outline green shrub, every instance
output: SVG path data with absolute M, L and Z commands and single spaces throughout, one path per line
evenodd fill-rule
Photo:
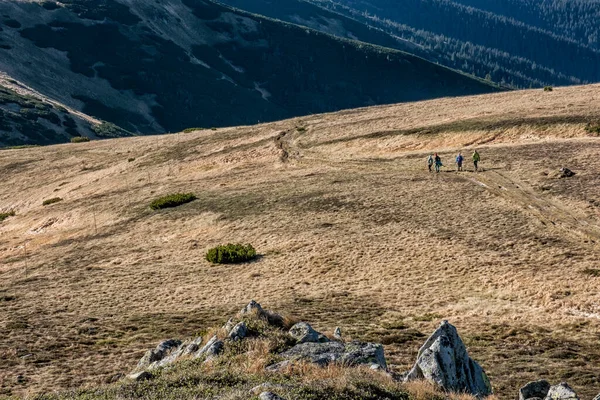
M 553 91 L 553 87 L 551 86 L 545 86 L 544 89 L 545 92 L 549 92 Z
M 196 128 L 187 128 L 182 131 L 184 133 L 190 133 L 196 131 L 204 130 L 207 128 L 194 127 Z
M 245 262 L 256 258 L 256 250 L 249 244 L 245 246 L 241 244 L 228 244 L 218 246 L 209 250 L 206 255 L 206 258 L 209 262 L 217 264 L 228 264 Z
M 45 206 L 53 204 L 59 202 L 63 200 L 62 198 L 57 197 L 55 198 L 48 199 L 42 202 L 43 206 Z
M 582 272 L 585 274 L 594 277 L 600 277 L 600 269 L 588 268 L 587 268 Z
M 191 193 L 178 193 L 165 196 L 155 200 L 150 204 L 150 208 L 154 210 L 177 207 L 177 206 L 188 203 L 196 199 L 195 195 Z
M 586 132 L 588 132 L 588 133 L 596 136 L 600 135 L 600 122 L 596 122 L 598 123 L 588 123 L 585 128 Z
M 133 158 L 130 158 L 129 157 L 128 162 L 133 162 L 137 159 Z
M 71 138 L 71 143 L 78 143 L 89 142 L 90 140 L 90 138 L 83 136 L 79 136 Z
M 1 222 L 10 217 L 15 216 L 15 212 L 13 211 L 8 211 L 10 212 L 0 213 L 0 222 Z
M 106 122 L 102 122 L 101 124 L 92 126 L 92 129 L 98 137 L 109 138 L 114 138 L 126 136 L 130 136 L 131 133 L 120 127 L 112 123 Z

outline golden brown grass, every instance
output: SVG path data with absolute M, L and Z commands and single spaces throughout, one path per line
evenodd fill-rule
M 584 130 L 588 122 L 597 120 L 598 85 L 573 88 L 556 88 L 551 94 L 538 90 L 370 108 L 301 118 L 269 124 L 167 136 L 131 138 L 72 145 L 1 151 L 0 209 L 13 209 L 17 214 L 0 224 L 0 300 L 0 321 L 0 394 L 22 394 L 98 384 L 118 372 L 129 372 L 146 349 L 167 337 L 190 337 L 212 326 L 220 326 L 252 298 L 269 308 L 306 320 L 327 334 L 340 325 L 345 338 L 384 341 L 389 363 L 396 372 L 409 369 L 421 344 L 443 317 L 457 326 L 474 358 L 484 366 L 499 397 L 513 397 L 519 386 L 532 379 L 567 380 L 585 398 L 600 392 L 599 346 L 600 279 L 585 271 L 598 269 L 600 198 L 600 143 Z M 209 247 L 228 242 L 253 243 L 262 258 L 240 266 L 212 266 L 202 258 Z M 146 205 L 158 195 L 193 191 L 199 199 L 179 208 L 153 212 Z M 449 173 L 453 156 L 461 149 L 467 157 L 475 146 L 482 155 L 484 172 Z M 426 172 L 425 155 L 438 151 L 449 168 L 438 175 Z M 553 179 L 552 172 L 565 165 L 578 173 L 570 179 Z M 56 196 L 64 201 L 42 208 L 43 200 Z

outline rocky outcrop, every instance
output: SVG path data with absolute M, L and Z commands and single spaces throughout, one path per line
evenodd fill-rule
M 161 362 L 177 352 L 183 342 L 173 339 L 162 341 L 155 349 L 148 350 L 140 360 L 137 366 L 136 370 L 153 369 L 161 365 Z
M 298 343 L 322 343 L 330 341 L 326 336 L 318 332 L 311 327 L 307 322 L 301 322 L 294 325 L 289 331 L 289 335 Z
M 492 393 L 492 388 L 486 374 L 478 363 L 469 357 L 466 348 L 455 327 L 447 321 L 443 321 L 440 326 L 427 340 L 418 353 L 417 360 L 414 366 L 406 376 L 405 381 L 424 379 L 449 392 L 461 392 L 479 396 L 485 396 Z
M 593 399 L 594 400 L 600 400 L 600 393 Z
M 519 400 L 525 400 L 544 399 L 548 393 L 550 389 L 551 385 L 547 381 L 543 380 L 539 380 L 528 383 L 520 389 L 519 394 Z
M 550 388 L 544 400 L 579 400 L 579 398 L 575 392 L 567 383 L 564 382 L 557 385 L 550 387 Z

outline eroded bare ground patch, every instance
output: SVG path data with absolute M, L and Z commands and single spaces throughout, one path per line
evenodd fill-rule
M 566 110 L 555 96 L 544 98 L 537 92 L 519 93 L 376 108 L 258 126 L 166 136 L 98 142 L 78 147 L 61 146 L 0 152 L 0 167 L 9 166 L 10 173 L 0 184 L 0 211 L 13 208 L 17 215 L 0 223 L 0 394 L 22 395 L 105 382 L 117 373 L 130 371 L 144 351 L 163 338 L 192 336 L 222 322 L 252 298 L 271 308 L 306 320 L 325 333 L 340 325 L 345 336 L 382 342 L 394 370 L 408 369 L 424 339 L 444 317 L 457 326 L 473 357 L 484 365 L 500 398 L 512 397 L 522 383 L 542 377 L 554 382 L 566 379 L 584 399 L 600 392 L 600 279 L 597 240 L 590 234 L 600 227 L 600 142 L 587 136 L 579 117 L 593 114 L 590 99 L 597 87 L 568 91 L 564 101 L 576 105 Z M 516 109 L 533 114 L 525 125 L 494 127 L 494 132 L 481 131 L 479 125 L 457 130 L 385 138 L 333 141 L 346 136 L 361 137 L 387 129 L 400 130 L 486 116 L 506 120 Z M 230 242 L 252 243 L 262 256 L 256 261 L 242 266 L 212 266 L 203 259 L 207 248 Z M 451 160 L 460 148 L 469 156 L 471 144 L 479 142 L 484 172 L 454 173 Z M 153 199 L 173 192 L 195 193 L 197 200 L 177 208 L 153 212 L 148 206 Z M 438 175 L 426 172 L 425 151 L 439 151 L 448 168 Z M 533 118 L 552 118 L 576 109 L 574 121 L 560 117 L 555 128 L 535 125 Z M 295 156 L 283 162 L 275 139 L 286 130 L 286 146 Z M 562 180 L 552 175 L 564 165 L 578 174 Z M 61 202 L 44 208 L 43 199 L 62 197 Z

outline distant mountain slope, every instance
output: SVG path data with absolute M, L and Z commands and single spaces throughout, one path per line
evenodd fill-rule
M 111 124 L 100 121 L 79 113 L 74 113 L 62 105 L 47 99 L 14 81 L 0 76 L 0 147 L 28 145 L 36 144 L 41 145 L 54 144 L 69 141 L 72 137 L 83 136 L 95 138 L 127 136 L 131 134 Z
M 408 54 L 350 41 L 343 41 L 322 33 L 231 9 L 210 1 L 194 0 L 145 1 L 139 0 L 62 0 L 57 2 L 13 1 L 0 3 L 0 46 L 0 70 L 49 97 L 95 117 L 112 122 L 132 132 L 151 133 L 175 131 L 194 126 L 204 127 L 247 124 L 301 115 L 369 105 L 490 92 L 497 88 Z
M 501 0 L 492 2 L 483 0 L 405 0 L 401 2 L 393 0 L 306 0 L 312 3 L 354 18 L 366 24 L 383 29 L 390 34 L 410 41 L 428 50 L 420 55 L 444 65 L 483 77 L 489 77 L 495 81 L 521 87 L 572 84 L 600 81 L 600 26 L 597 22 L 600 15 L 600 1 L 528 0 Z

